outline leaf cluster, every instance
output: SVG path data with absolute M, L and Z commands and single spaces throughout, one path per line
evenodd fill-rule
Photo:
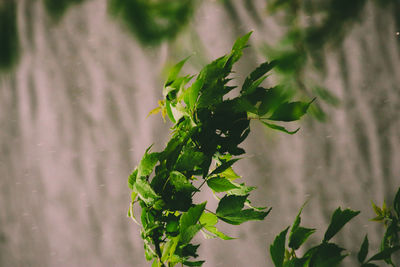
M 171 69 L 163 90 L 164 99 L 159 102 L 159 107 L 150 113 L 160 112 L 172 121 L 172 137 L 162 152 L 151 152 L 151 147 L 147 149 L 138 166 L 129 177 L 129 185 L 132 191 L 132 201 L 128 215 L 139 223 L 134 215 L 134 204 L 139 203 L 141 210 L 140 224 L 142 228 L 141 232 L 147 259 L 153 261 L 153 266 L 173 266 L 179 263 L 188 266 L 201 266 L 204 261 L 193 261 L 197 256 L 197 245 L 191 243 L 194 236 L 200 231 L 208 238 L 218 237 L 225 240 L 232 238 L 219 231 L 216 226 L 219 220 L 235 226 L 251 220 L 263 220 L 272 209 L 253 207 L 250 202 L 249 193 L 256 188 L 235 181 L 240 177 L 234 172 L 232 165 L 240 159 L 235 157 L 244 154 L 244 149 L 238 146 L 246 139 L 250 131 L 250 119 L 256 119 L 263 122 L 266 126 L 292 134 L 297 131 L 290 131 L 272 122 L 277 121 L 295 121 L 305 114 L 311 102 L 290 102 L 288 96 L 282 93 L 280 87 L 266 88 L 261 87 L 262 81 L 266 78 L 266 74 L 275 66 L 275 62 L 265 62 L 249 74 L 236 97 L 228 98 L 226 95 L 237 87 L 229 85 L 233 66 L 240 58 L 251 34 L 251 32 L 236 40 L 230 53 L 215 60 L 204 67 L 193 82 L 194 76 L 179 76 L 180 71 L 187 59 L 182 60 Z M 198 204 L 193 202 L 193 197 L 203 186 L 207 185 L 219 200 L 218 206 L 214 212 L 206 208 L 206 202 Z
M 295 253 L 316 230 L 312 228 L 305 228 L 300 225 L 303 206 L 292 224 L 290 233 L 288 239 L 288 245 L 286 248 L 286 237 L 290 226 L 277 235 L 273 243 L 270 247 L 270 254 L 273 261 L 274 265 L 278 267 L 335 266 L 339 265 L 346 256 L 350 255 L 345 253 L 345 249 L 330 241 L 348 222 L 361 212 L 348 209 L 342 210 L 340 207 L 334 211 L 329 225 L 320 244 L 312 247 L 305 252 L 301 257 Z M 357 255 L 357 259 L 361 267 L 377 267 L 374 261 L 383 261 L 395 267 L 391 259 L 392 254 L 400 249 L 399 237 L 400 227 L 399 221 L 400 207 L 400 187 L 394 199 L 394 205 L 393 209 L 388 209 L 385 203 L 381 209 L 374 204 L 372 209 L 379 215 L 371 220 L 380 221 L 385 224 L 386 230 L 382 242 L 380 250 L 368 259 L 367 258 L 369 247 L 369 243 L 367 235 L 365 237 Z

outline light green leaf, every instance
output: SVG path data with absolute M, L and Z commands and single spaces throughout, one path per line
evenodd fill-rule
M 203 212 L 199 220 L 202 225 L 207 226 L 214 226 L 218 221 L 218 220 L 217 216 L 211 213 L 209 213 Z
M 142 159 L 141 160 L 137 169 L 137 177 L 147 176 L 151 174 L 153 171 L 154 167 L 159 159 L 159 157 L 160 153 L 148 153 L 150 150 L 152 146 L 150 146 L 146 151 Z
M 141 177 L 137 179 L 135 184 L 134 185 L 133 189 L 146 204 L 150 205 L 160 198 L 161 197 L 157 195 L 151 187 L 149 183 L 146 181 L 145 177 Z
M 179 62 L 175 65 L 173 66 L 169 72 L 168 78 L 167 79 L 164 85 L 164 87 L 166 87 L 173 83 L 173 82 L 178 76 L 180 71 L 185 63 L 190 57 L 186 57 L 186 58 Z
M 225 171 L 226 170 L 230 167 L 236 162 L 241 159 L 239 158 L 235 158 L 237 159 L 232 159 L 225 162 L 218 166 L 210 175 L 210 176 L 213 175 L 218 174 Z
M 235 239 L 235 238 L 228 236 L 221 232 L 214 226 L 205 226 L 204 228 L 211 233 L 223 240 L 230 240 Z
M 270 117 L 268 117 L 269 120 L 280 121 L 295 121 L 300 119 L 307 111 L 307 110 L 311 104 L 315 99 L 315 97 L 312 101 L 308 102 L 309 103 L 299 101 L 293 102 L 288 103 L 288 102 L 281 104 L 273 113 Z
M 202 228 L 202 225 L 196 223 L 199 221 L 199 220 L 205 208 L 206 204 L 206 202 L 203 203 L 190 208 L 186 213 L 183 213 L 180 219 L 180 221 L 181 241 L 184 243 L 190 242 L 191 238 Z
M 128 181 L 128 185 L 131 190 L 133 190 L 134 183 L 135 183 L 138 172 L 138 171 L 137 167 L 131 174 L 129 177 Z
M 218 192 L 226 192 L 226 191 L 239 188 L 239 187 L 234 184 L 227 179 L 220 177 L 212 177 L 207 180 L 207 184 L 213 191 Z

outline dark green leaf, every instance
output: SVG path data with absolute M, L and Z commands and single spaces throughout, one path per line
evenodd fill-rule
M 390 258 L 393 253 L 399 250 L 400 250 L 400 246 L 396 246 L 396 247 L 387 248 L 371 257 L 367 262 L 379 260 L 385 260 Z
M 397 215 L 400 219 L 400 188 L 399 188 L 395 196 L 393 204 L 394 209 L 397 214 Z
M 227 179 L 220 177 L 214 177 L 207 180 L 207 184 L 213 191 L 218 192 L 225 192 L 230 190 L 239 188 L 239 187 L 235 185 Z
M 231 214 L 239 212 L 244 206 L 244 204 L 248 196 L 249 195 L 241 196 L 229 195 L 225 195 L 220 201 L 216 210 L 217 217 L 218 216 L 222 216 Z
M 288 227 L 278 235 L 275 239 L 273 243 L 270 247 L 270 254 L 275 267 L 281 267 L 283 266 L 285 250 L 285 245 L 286 235 L 288 231 L 289 227 Z
M 310 236 L 317 230 L 313 229 L 305 228 L 301 227 L 297 227 L 295 231 L 291 233 L 289 240 L 289 247 L 295 249 L 293 250 L 297 250 L 308 238 Z
M 260 78 L 274 67 L 276 62 L 274 61 L 270 62 L 265 62 L 263 63 L 252 72 L 246 79 L 242 87 L 241 93 L 244 93 L 251 85 L 255 81 L 259 79 Z
M 259 116 L 263 116 L 268 113 L 271 114 L 275 111 L 278 107 L 289 99 L 289 96 L 285 89 L 280 86 L 276 86 L 258 93 L 260 94 L 260 95 L 257 100 L 261 102 L 258 109 L 258 114 Z
M 218 174 L 224 171 L 233 165 L 236 161 L 240 160 L 240 158 L 236 158 L 236 159 L 229 160 L 223 163 L 214 170 L 210 175 L 213 175 Z
M 202 264 L 206 261 L 189 261 L 185 260 L 184 262 L 183 260 L 183 264 L 187 266 L 202 266 Z
M 177 192 L 187 192 L 191 193 L 192 192 L 197 191 L 197 188 L 193 186 L 189 180 L 181 173 L 177 171 L 172 171 L 170 174 L 169 180 L 170 182 L 174 187 Z
M 184 244 L 189 243 L 196 234 L 200 231 L 203 226 L 199 224 L 195 224 L 188 227 L 183 230 L 181 228 L 180 241 L 180 242 Z
M 257 211 L 253 209 L 245 209 L 236 212 L 224 215 L 218 215 L 219 218 L 224 221 L 230 224 L 234 225 L 238 225 L 245 222 L 252 220 L 263 220 L 269 213 L 271 209 L 265 212 L 259 211 Z
M 281 131 L 292 135 L 298 132 L 300 128 L 297 128 L 297 129 L 293 131 L 289 131 L 283 127 L 275 124 L 268 123 L 264 121 L 261 121 L 263 124 L 272 129 Z
M 330 224 L 327 229 L 324 236 L 324 241 L 328 241 L 335 235 L 336 235 L 339 230 L 349 221 L 360 213 L 360 211 L 355 211 L 348 209 L 346 209 L 342 211 L 340 207 L 336 209 L 332 216 Z
M 306 113 L 308 108 L 310 105 L 314 100 L 314 99 L 308 103 L 304 102 L 296 101 L 297 102 L 284 103 L 279 106 L 268 119 L 270 120 L 281 121 L 294 121 L 298 120 Z
M 357 257 L 359 262 L 362 263 L 363 263 L 366 258 L 367 254 L 368 254 L 368 250 L 369 244 L 367 235 L 366 235 L 362 244 L 358 253 Z
M 318 246 L 313 255 L 310 261 L 310 265 L 308 266 L 329 267 L 333 267 L 338 265 L 347 255 L 343 255 L 342 253 L 344 249 L 339 247 L 335 244 L 331 243 L 322 243 L 322 244 Z

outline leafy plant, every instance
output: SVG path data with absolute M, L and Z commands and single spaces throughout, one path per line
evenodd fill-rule
M 349 221 L 361 212 L 355 211 L 348 209 L 342 210 L 340 207 L 334 211 L 329 225 L 320 244 L 314 246 L 309 249 L 301 256 L 297 256 L 296 252 L 304 243 L 316 230 L 311 228 L 305 228 L 300 226 L 301 219 L 300 215 L 304 206 L 303 206 L 295 219 L 290 232 L 288 240 L 288 247 L 285 246 L 287 234 L 289 227 L 282 231 L 275 239 L 273 243 L 270 247 L 270 254 L 275 266 L 280 267 L 329 266 L 336 266 L 349 254 L 345 254 L 345 249 L 330 241 Z M 400 187 L 394 199 L 394 208 L 389 210 L 384 202 L 382 209 L 373 204 L 373 208 L 378 216 L 371 220 L 383 222 L 386 228 L 380 251 L 373 255 L 367 260 L 369 245 L 367 234 L 363 241 L 357 256 L 358 261 L 362 267 L 377 267 L 373 262 L 382 260 L 395 267 L 391 259 L 392 254 L 400 249 L 399 237 L 400 227 L 399 219 L 400 217 Z
M 194 76 L 178 76 L 187 59 L 183 60 L 172 68 L 164 85 L 163 93 L 164 98 L 152 113 L 160 112 L 172 121 L 172 137 L 162 152 L 151 152 L 151 147 L 148 148 L 138 166 L 129 177 L 129 186 L 132 191 L 132 200 L 128 215 L 139 224 L 134 215 L 134 204 L 138 203 L 141 208 L 141 231 L 147 260 L 153 260 L 153 266 L 173 266 L 179 263 L 189 266 L 201 266 L 204 261 L 192 261 L 198 256 L 196 252 L 199 245 L 191 244 L 193 238 L 200 230 L 208 237 L 218 237 L 225 240 L 233 239 L 218 230 L 216 224 L 221 221 L 234 225 L 238 225 L 251 220 L 263 220 L 272 209 L 253 207 L 249 199 L 249 193 L 256 188 L 234 181 L 240 177 L 232 170 L 232 165 L 241 158 L 234 157 L 246 153 L 239 145 L 246 139 L 250 131 L 250 119 L 257 119 L 270 128 L 292 134 L 298 130 L 290 131 L 272 122 L 277 121 L 295 121 L 305 114 L 311 102 L 289 102 L 289 96 L 283 93 L 279 86 L 267 89 L 260 86 L 268 72 L 275 66 L 275 62 L 265 62 L 251 72 L 244 82 L 236 97 L 230 98 L 225 96 L 237 87 L 229 85 L 233 65 L 239 60 L 251 34 L 251 32 L 236 40 L 230 53 L 215 60 L 203 68 L 193 82 L 189 85 Z M 202 189 L 206 184 L 220 201 L 215 211 L 208 210 L 206 202 L 193 204 L 193 196 Z

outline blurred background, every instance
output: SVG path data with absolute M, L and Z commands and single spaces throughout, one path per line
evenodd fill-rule
M 253 30 L 250 45 L 236 69 L 236 81 L 239 85 L 254 67 L 267 60 L 280 59 L 279 64 L 265 85 L 283 84 L 301 100 L 317 97 L 308 115 L 298 123 L 286 125 L 289 129 L 302 128 L 293 136 L 267 129 L 252 121 L 252 132 L 245 143 L 246 157 L 237 164 L 236 170 L 246 180 L 246 184 L 259 187 L 252 195 L 253 204 L 273 206 L 273 210 L 265 221 L 247 223 L 238 227 L 219 225 L 224 232 L 239 238 L 231 241 L 196 239 L 200 244 L 200 259 L 206 259 L 204 266 L 272 266 L 268 249 L 276 234 L 291 224 L 303 202 L 309 200 L 302 217 L 303 226 L 319 229 L 309 243 L 321 239 L 334 209 L 339 206 L 361 211 L 360 215 L 346 226 L 336 240 L 352 254 L 343 264 L 351 267 L 364 235 L 368 233 L 372 250 L 377 251 L 383 232 L 382 226 L 367 220 L 374 217 L 370 201 L 381 205 L 384 199 L 390 203 L 400 184 L 400 2 L 396 0 L 172 0 L 0 0 L 0 266 L 147 266 L 138 227 L 126 215 L 130 199 L 127 178 L 149 145 L 155 143 L 155 150 L 162 149 L 168 139 L 169 124 L 163 122 L 161 116 L 146 116 L 160 98 L 167 67 L 191 54 L 190 60 L 184 68 L 185 73 L 194 74 L 210 61 L 229 52 L 235 38 Z M 212 200 L 212 195 L 205 193 L 200 197 Z

